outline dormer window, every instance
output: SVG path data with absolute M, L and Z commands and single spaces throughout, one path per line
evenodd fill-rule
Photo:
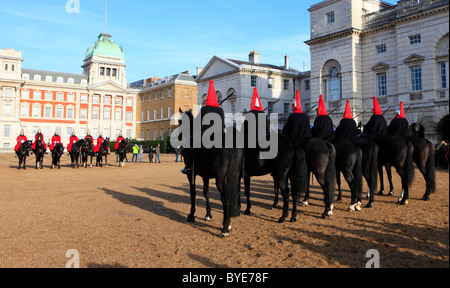
M 57 83 L 63 83 L 63 78 L 61 77 L 57 77 Z
M 74 84 L 74 79 L 72 78 L 68 78 L 68 84 Z
M 22 80 L 29 80 L 30 78 L 31 77 L 27 74 L 23 74 L 22 76 Z
M 34 79 L 32 80 L 37 81 L 41 81 L 41 76 L 39 75 L 34 75 Z
M 87 80 L 86 79 L 82 79 L 80 84 L 83 85 L 87 85 Z
M 50 76 L 46 76 L 45 79 L 46 82 L 52 82 L 52 77 Z

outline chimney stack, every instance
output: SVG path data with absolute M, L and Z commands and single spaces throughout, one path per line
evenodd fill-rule
M 259 64 L 259 52 L 257 51 L 252 51 L 251 53 L 250 51 L 249 57 L 249 61 L 255 64 Z
M 289 64 L 289 57 L 286 53 L 285 58 L 285 69 L 288 70 L 290 69 Z

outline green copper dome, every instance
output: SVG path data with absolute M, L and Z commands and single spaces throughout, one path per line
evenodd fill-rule
M 89 48 L 86 53 L 85 58 L 86 59 L 94 55 L 107 56 L 109 57 L 124 58 L 124 53 L 121 47 L 119 47 L 113 40 L 110 34 L 101 33 L 103 34 L 100 34 L 96 43 Z

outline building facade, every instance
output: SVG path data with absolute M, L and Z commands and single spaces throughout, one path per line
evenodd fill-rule
M 162 140 L 170 135 L 173 130 L 178 127 L 178 123 L 171 123 L 171 117 L 181 109 L 184 111 L 194 108 L 197 103 L 197 84 L 194 78 L 189 71 L 181 73 L 163 78 L 159 78 L 139 81 L 130 85 L 140 88 L 137 103 L 137 133 L 136 138 L 140 140 Z
M 17 136 L 23 128 L 28 139 L 34 139 L 34 134 L 40 129 L 44 135 L 45 141 L 49 142 L 54 132 L 58 131 L 66 145 L 73 130 L 78 137 L 84 137 L 88 131 L 95 138 L 101 133 L 105 137 L 115 137 L 121 132 L 125 137 L 136 138 L 136 99 L 138 90 L 128 88 L 126 83 L 125 60 L 122 49 L 114 42 L 110 34 L 101 34 L 96 42 L 86 53 L 83 66 L 83 74 L 74 74 L 28 69 L 22 68 L 22 52 L 11 49 L 0 49 L 0 127 L 1 131 L 0 144 L 0 151 L 11 151 L 15 145 Z
M 249 61 L 235 60 L 214 56 L 201 71 L 196 80 L 198 84 L 198 103 L 203 106 L 206 102 L 207 95 L 209 87 L 209 80 L 213 80 L 218 100 L 219 103 L 231 95 L 221 106 L 226 113 L 242 113 L 250 110 L 250 107 L 254 89 L 256 87 L 264 109 L 270 106 L 267 112 L 280 114 L 280 126 L 285 116 L 291 112 L 290 108 L 297 89 L 299 90 L 302 98 L 310 98 L 309 72 L 303 73 L 289 66 L 289 58 L 286 54 L 284 61 L 285 65 L 281 66 L 260 63 L 259 58 L 259 53 L 253 50 L 249 55 Z M 303 103 L 306 110 L 309 107 L 307 103 Z M 232 123 L 225 123 L 228 125 Z
M 332 116 L 335 125 L 340 122 L 347 98 L 351 102 L 354 115 L 361 114 L 356 120 L 365 124 L 372 114 L 371 109 L 373 96 L 377 96 L 388 123 L 394 116 L 394 112 L 399 106 L 400 101 L 404 101 L 407 117 L 410 123 L 421 123 L 425 128 L 426 137 L 435 142 L 439 141 L 435 128 L 440 119 L 449 113 L 449 0 L 401 0 L 395 6 L 379 0 L 326 0 L 310 7 L 311 31 L 311 39 L 305 42 L 310 46 L 311 58 L 311 97 L 308 102 L 317 104 L 320 93 L 324 96 L 328 110 L 338 109 Z

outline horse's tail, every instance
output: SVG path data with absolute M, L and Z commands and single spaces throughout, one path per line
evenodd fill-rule
M 378 161 L 379 149 L 378 145 L 374 142 L 371 143 L 372 158 L 370 164 L 370 170 L 371 186 L 373 187 L 369 187 L 370 191 L 370 193 L 374 193 L 377 189 L 378 183 Z
M 413 155 L 414 148 L 412 144 L 409 140 L 405 139 L 405 143 L 407 144 L 407 154 L 406 156 L 404 168 L 406 173 L 405 174 L 406 180 L 409 188 L 412 184 L 414 179 L 415 169 L 415 168 L 412 155 Z
M 434 153 L 434 149 L 433 145 L 430 141 L 426 140 L 426 142 L 429 147 L 429 153 L 427 158 L 426 167 L 426 171 L 425 178 L 427 187 L 428 185 L 427 190 L 431 192 L 429 193 L 434 193 L 436 189 L 436 179 L 435 166 Z
M 360 199 L 362 194 L 363 185 L 362 160 L 362 149 L 357 145 L 355 145 L 356 151 L 356 160 L 355 165 L 353 171 L 353 177 L 355 178 L 354 183 L 354 188 L 357 194 L 357 198 Z
M 334 146 L 329 142 L 326 142 L 329 152 L 329 156 L 328 163 L 326 169 L 325 175 L 326 185 L 328 186 L 329 194 L 329 198 L 332 204 L 334 201 L 335 192 L 336 178 L 336 169 L 335 164 L 336 150 Z
M 236 217 L 240 215 L 240 202 L 239 179 L 243 165 L 243 149 L 234 148 L 232 149 L 226 149 L 230 160 L 226 177 L 226 190 L 228 200 L 230 217 Z

